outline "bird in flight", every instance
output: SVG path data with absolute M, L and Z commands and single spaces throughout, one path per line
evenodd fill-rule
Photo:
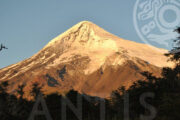
M 0 51 L 3 49 L 9 49 L 2 44 L 1 45 L 0 47 Z

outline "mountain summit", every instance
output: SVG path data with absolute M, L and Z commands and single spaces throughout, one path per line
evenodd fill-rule
M 37 81 L 43 88 L 44 93 L 47 94 L 54 92 L 62 93 L 67 91 L 71 89 L 74 89 L 80 92 L 95 96 L 104 97 L 108 97 L 112 91 L 123 85 L 127 87 L 131 85 L 135 81 L 139 79 L 143 79 L 140 73 L 143 71 L 149 71 L 156 74 L 156 75 L 160 75 L 161 67 L 168 66 L 172 64 L 167 62 L 167 58 L 163 54 L 167 52 L 167 50 L 156 48 L 155 47 L 126 40 L 120 38 L 108 32 L 91 22 L 86 21 L 82 21 L 52 40 L 40 51 L 36 54 L 30 58 L 16 64 L 12 65 L 0 70 L 0 81 L 9 81 L 10 86 L 8 91 L 14 94 L 19 84 L 26 84 L 25 90 L 28 97 L 32 84 Z

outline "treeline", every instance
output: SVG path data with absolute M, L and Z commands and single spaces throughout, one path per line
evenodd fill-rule
M 34 96 L 34 100 L 29 101 L 29 100 L 23 98 L 24 93 L 23 91 L 24 85 L 20 85 L 17 91 L 18 97 L 17 96 L 6 93 L 6 91 L 8 84 L 7 82 L 2 82 L 0 85 L 0 119 L 3 120 L 27 120 L 31 118 L 31 119 L 36 120 L 45 120 L 49 117 L 49 115 L 52 120 L 61 120 L 61 119 L 66 117 L 67 120 L 76 120 L 80 119 L 87 120 L 91 119 L 98 120 L 100 117 L 100 103 L 104 104 L 105 103 L 103 99 L 97 97 L 93 97 L 85 95 L 80 94 L 76 91 L 72 90 L 67 93 L 67 94 L 63 96 L 56 93 L 49 95 L 46 96 L 42 94 L 41 89 L 37 83 L 33 84 L 33 87 L 31 91 L 32 96 Z

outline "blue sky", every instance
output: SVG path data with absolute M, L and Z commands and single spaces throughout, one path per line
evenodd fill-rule
M 133 8 L 135 4 L 136 0 L 0 0 L 0 42 L 7 46 L 10 49 L 0 52 L 0 68 L 4 67 L 8 65 L 16 63 L 29 57 L 36 53 L 46 45 L 49 41 L 69 28 L 74 25 L 81 21 L 86 20 L 91 21 L 110 32 L 122 38 L 138 42 L 142 42 L 138 36 L 135 30 L 133 23 Z

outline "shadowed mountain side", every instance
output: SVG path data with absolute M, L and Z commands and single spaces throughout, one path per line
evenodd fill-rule
M 13 93 L 19 84 L 27 84 L 27 87 L 25 88 L 26 96 L 28 96 L 28 92 L 34 82 L 38 82 L 42 87 L 45 94 L 47 94 L 58 91 L 59 93 L 63 93 L 68 91 L 73 88 L 81 93 L 86 93 L 92 95 L 103 97 L 108 97 L 113 90 L 117 89 L 117 87 L 124 85 L 127 87 L 131 85 L 133 82 L 142 78 L 143 77 L 139 74 L 143 71 L 149 71 L 156 74 L 156 75 L 160 75 L 160 71 L 161 67 L 168 66 L 172 66 L 172 63 L 168 62 L 166 57 L 163 55 L 168 51 L 143 44 L 137 43 L 119 38 L 109 33 L 103 29 L 96 25 L 92 23 L 87 21 L 83 21 L 74 26 L 65 32 L 48 43 L 43 49 L 33 56 L 23 61 L 13 65 L 7 67 L 0 70 L 0 81 L 9 81 L 9 87 L 8 91 Z
M 109 97 L 112 91 L 116 89 L 120 86 L 125 86 L 128 88 L 133 82 L 143 78 L 141 74 L 140 73 L 144 71 L 149 71 L 155 73 L 155 75 L 159 76 L 160 74 L 161 69 L 153 65 L 151 65 L 146 62 L 139 59 L 132 61 L 128 60 L 122 65 L 110 66 L 112 65 L 103 66 L 99 69 L 88 75 L 84 74 L 83 69 L 85 69 L 87 65 L 87 63 L 89 59 L 85 58 L 79 58 L 77 61 L 77 59 L 67 63 L 62 64 L 58 66 L 56 66 L 56 69 L 52 68 L 48 70 L 41 69 L 41 68 L 37 69 L 38 71 L 38 75 L 32 77 L 31 70 L 25 74 L 20 75 L 13 79 L 9 80 L 9 88 L 10 92 L 14 92 L 12 91 L 17 88 L 19 84 L 26 83 L 27 85 L 25 88 L 25 96 L 29 96 L 29 92 L 33 83 L 38 82 L 43 88 L 44 93 L 47 94 L 56 93 L 54 92 L 64 93 L 70 90 L 70 89 L 74 89 L 80 92 L 81 93 L 85 93 L 94 96 L 105 97 Z M 59 75 L 59 70 L 61 70 L 65 67 L 63 66 L 66 65 L 66 72 L 64 75 L 63 80 Z

